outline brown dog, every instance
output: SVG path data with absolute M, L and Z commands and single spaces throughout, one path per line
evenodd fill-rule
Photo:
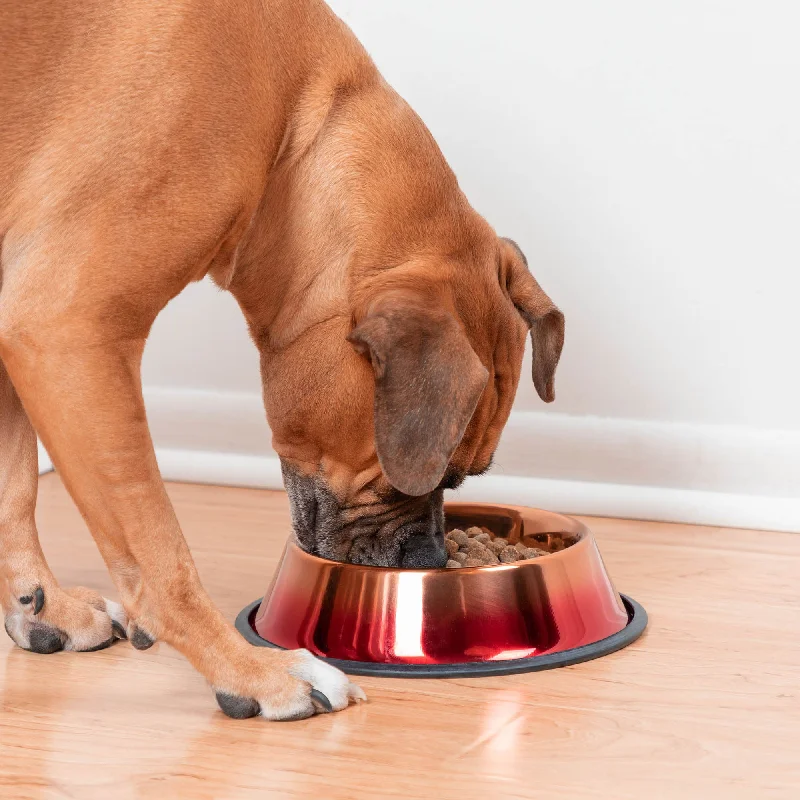
M 295 530 L 303 546 L 329 558 L 384 565 L 431 566 L 443 564 L 442 490 L 487 469 L 516 392 L 527 329 L 532 333 L 534 381 L 541 398 L 552 401 L 554 373 L 563 342 L 563 317 L 531 276 L 522 255 L 471 209 L 426 127 L 384 81 L 349 30 L 318 0 L 6 0 L 0 7 L 0 588 L 7 631 L 19 646 L 40 652 L 98 649 L 126 634 L 141 649 L 161 637 L 179 650 L 207 677 L 227 714 L 287 719 L 343 707 L 363 694 L 345 676 L 302 651 L 283 653 L 249 647 L 215 608 L 201 586 L 159 474 L 145 416 L 139 370 L 144 343 L 155 317 L 187 284 L 208 275 L 236 296 L 260 352 L 266 410 L 291 497 Z M 90 528 L 121 594 L 124 609 L 87 590 L 62 591 L 43 558 L 34 522 L 37 475 L 35 430 L 39 433 Z

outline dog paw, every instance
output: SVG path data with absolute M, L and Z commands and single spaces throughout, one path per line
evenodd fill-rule
M 36 586 L 28 592 L 18 595 L 13 601 L 5 619 L 5 629 L 12 640 L 23 649 L 42 654 L 48 654 L 64 650 L 88 652 L 104 649 L 118 639 L 126 637 L 127 618 L 121 605 L 105 598 L 91 590 L 83 588 L 64 590 L 56 586 L 46 587 Z
M 315 657 L 305 649 L 285 653 L 267 652 L 266 666 L 268 677 L 258 680 L 252 694 L 215 688 L 217 702 L 224 713 L 235 720 L 259 716 L 275 721 L 301 720 L 319 714 L 344 710 L 352 702 L 366 701 L 366 694 L 341 671 Z

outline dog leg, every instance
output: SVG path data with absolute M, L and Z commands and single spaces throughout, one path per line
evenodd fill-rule
M 363 699 L 363 692 L 342 673 L 303 651 L 281 652 L 251 647 L 219 612 L 204 591 L 160 477 L 145 416 L 139 370 L 149 320 L 140 334 L 120 335 L 118 308 L 105 307 L 102 297 L 93 298 L 90 317 L 73 306 L 63 310 L 63 292 L 36 293 L 36 315 L 29 313 L 32 296 L 11 290 L 0 305 L 0 354 L 25 406 L 55 462 L 68 489 L 87 522 L 119 590 L 130 620 L 129 637 L 134 645 L 144 647 L 161 638 L 183 653 L 210 683 L 224 712 L 236 718 L 261 715 L 270 719 L 296 719 L 346 707 L 352 699 Z M 44 579 L 39 571 L 24 588 L 33 594 Z M 45 582 L 45 610 L 51 584 Z M 66 621 L 56 618 L 53 624 L 62 628 Z M 32 549 L 30 535 L 22 552 Z M 27 567 L 16 570 L 28 576 Z
M 98 650 L 125 636 L 126 617 L 121 606 L 88 589 L 61 590 L 46 562 L 39 543 L 34 517 L 38 480 L 36 435 L 0 360 L 0 598 L 8 634 L 20 647 L 39 653 L 50 653 L 65 649 L 83 651 Z

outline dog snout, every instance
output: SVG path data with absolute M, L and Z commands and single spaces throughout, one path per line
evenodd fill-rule
M 447 559 L 443 535 L 439 535 L 438 531 L 420 531 L 411 534 L 404 542 L 401 549 L 400 567 L 411 569 L 422 569 L 441 568 L 445 566 Z
M 444 520 L 442 491 L 438 490 L 419 498 L 399 496 L 380 503 L 348 504 L 339 502 L 318 476 L 303 476 L 284 463 L 284 481 L 290 499 L 294 532 L 299 545 L 307 551 L 326 559 L 364 565 L 421 569 L 443 567 L 447 559 L 444 543 Z
M 399 566 L 411 569 L 422 569 L 441 568 L 445 566 L 447 557 L 444 541 L 445 528 L 442 490 L 438 490 L 429 495 L 422 518 L 415 523 L 412 523 L 402 537 L 402 543 Z
M 414 569 L 428 569 L 445 567 L 447 558 L 444 542 L 444 526 L 441 517 L 441 497 L 421 497 L 423 508 L 411 513 L 404 506 L 384 512 L 378 519 L 368 517 L 360 519 L 358 525 L 351 527 L 343 525 L 339 534 L 344 546 L 348 548 L 344 560 L 356 564 Z

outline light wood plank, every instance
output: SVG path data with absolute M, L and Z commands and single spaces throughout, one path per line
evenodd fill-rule
M 203 680 L 167 645 L 141 654 L 124 642 L 100 653 L 39 656 L 18 650 L 0 634 L 0 796 L 18 798 L 342 798 L 648 798 L 755 798 L 800 797 L 800 536 L 593 518 L 589 520 L 618 588 L 642 602 L 652 616 L 649 630 L 638 644 L 604 659 L 561 670 L 497 679 L 428 681 L 360 679 L 371 701 L 344 713 L 288 724 L 228 720 L 218 711 Z M 288 505 L 282 493 L 172 484 L 170 492 L 207 588 L 229 617 L 264 592 L 288 531 Z M 54 570 L 65 585 L 84 584 L 112 593 L 111 583 L 86 529 L 56 476 L 42 478 L 38 513 L 43 544 Z

